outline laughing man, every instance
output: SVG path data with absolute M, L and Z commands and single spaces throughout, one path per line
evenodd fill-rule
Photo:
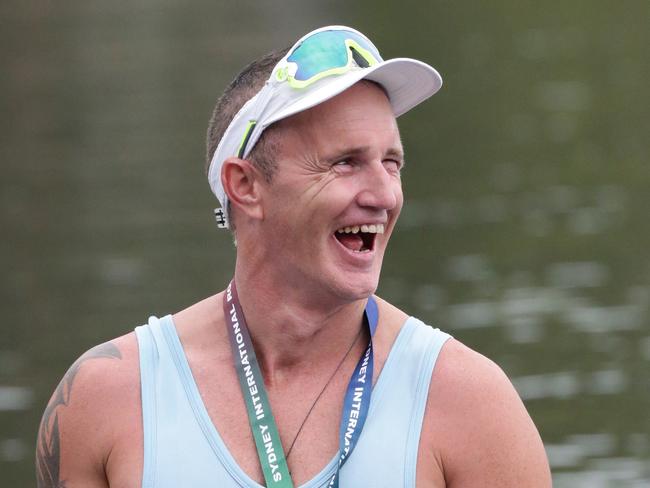
M 208 178 L 222 208 L 216 212 L 219 226 L 231 228 L 237 242 L 235 276 L 225 290 L 169 317 L 154 318 L 134 332 L 89 350 L 70 368 L 45 409 L 37 447 L 38 487 L 97 488 L 260 487 L 486 487 L 539 488 L 551 485 L 548 465 L 539 434 L 508 379 L 496 365 L 439 330 L 427 326 L 375 295 L 384 253 L 403 203 L 400 174 L 405 158 L 395 118 L 434 94 L 442 86 L 439 74 L 424 62 L 403 58 L 384 61 L 374 45 L 362 34 L 347 27 L 331 26 L 308 33 L 290 49 L 266 55 L 246 67 L 228 87 L 217 104 L 208 131 Z

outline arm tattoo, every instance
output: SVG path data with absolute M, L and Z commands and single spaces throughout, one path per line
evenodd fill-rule
M 59 407 L 66 407 L 69 403 L 73 384 L 75 377 L 83 363 L 88 360 L 101 358 L 118 359 L 122 358 L 120 351 L 113 343 L 108 342 L 95 347 L 84 354 L 71 366 L 59 384 L 46 408 L 40 425 L 36 453 L 37 488 L 66 488 L 66 481 L 60 479 L 60 437 L 58 415 Z

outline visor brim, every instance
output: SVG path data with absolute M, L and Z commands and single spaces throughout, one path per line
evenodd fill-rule
M 268 126 L 273 123 L 318 105 L 341 93 L 356 83 L 364 79 L 378 83 L 386 90 L 394 113 L 396 117 L 405 113 L 437 92 L 442 87 L 442 79 L 438 72 L 431 66 L 418 60 L 407 58 L 395 58 L 380 63 L 375 66 L 356 70 L 334 77 L 329 77 L 318 81 L 309 90 L 305 90 L 305 95 L 297 99 L 265 121 L 263 125 Z

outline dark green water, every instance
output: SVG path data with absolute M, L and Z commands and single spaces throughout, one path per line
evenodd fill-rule
M 80 2 L 4 2 L 0 8 L 0 104 L 1 224 L 0 427 L 0 485 L 33 487 L 33 449 L 38 421 L 51 391 L 74 358 L 93 345 L 131 330 L 151 314 L 162 315 L 179 309 L 223 287 L 232 272 L 234 253 L 227 235 L 214 229 L 211 211 L 215 204 L 203 174 L 205 126 L 217 95 L 238 69 L 257 55 L 288 43 L 314 27 L 331 23 L 352 24 L 373 38 L 386 57 L 407 55 L 427 60 L 442 72 L 446 85 L 431 101 L 403 117 L 401 125 L 409 163 L 403 178 L 407 203 L 386 259 L 380 294 L 402 308 L 442 328 L 497 361 L 513 380 L 545 440 L 557 487 L 638 487 L 650 485 L 650 207 L 648 56 L 650 9 L 648 0 L 540 2 L 325 2 Z

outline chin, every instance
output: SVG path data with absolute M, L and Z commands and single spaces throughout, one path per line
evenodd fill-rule
M 339 279 L 337 283 L 332 288 L 333 294 L 343 301 L 350 302 L 367 299 L 370 296 L 375 293 L 378 286 L 379 276 L 366 276 L 355 276 L 355 274 L 348 274 L 343 282 Z

